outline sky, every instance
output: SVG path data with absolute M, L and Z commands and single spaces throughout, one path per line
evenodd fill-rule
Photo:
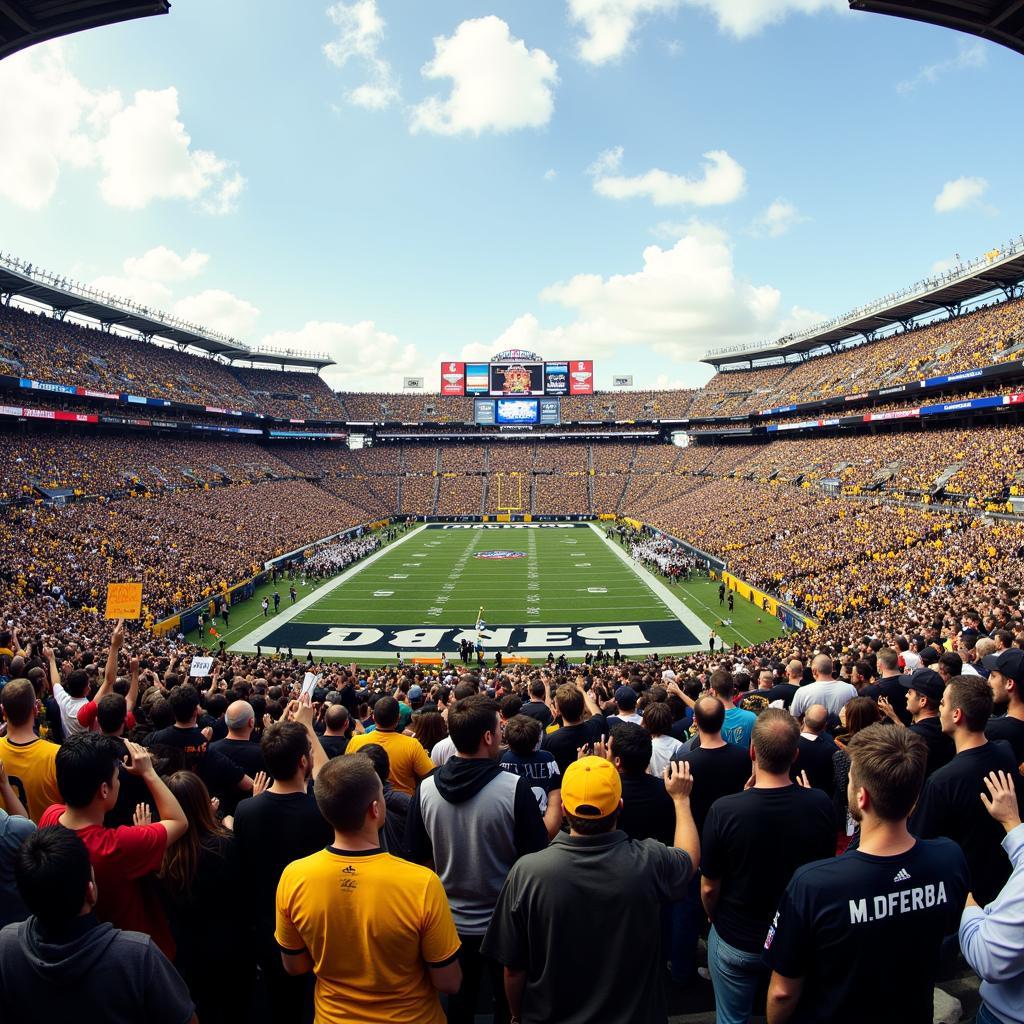
M 630 373 L 637 388 L 701 385 L 713 371 L 699 359 L 715 348 L 770 339 L 834 316 L 999 245 L 1024 230 L 1024 133 L 1015 130 L 1006 100 L 1024 87 L 1024 59 L 994 44 L 931 26 L 849 11 L 846 0 L 471 0 L 175 0 L 169 15 L 82 33 L 0 61 L 0 251 L 235 336 L 250 345 L 325 351 L 338 362 L 323 375 L 335 388 L 399 391 L 405 376 L 420 376 L 436 392 L 442 360 L 487 358 L 508 347 L 527 348 L 548 359 L 594 359 L 597 387 Z

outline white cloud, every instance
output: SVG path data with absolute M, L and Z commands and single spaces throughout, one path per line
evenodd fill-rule
M 604 196 L 617 199 L 626 199 L 642 196 L 649 197 L 655 205 L 686 205 L 705 206 L 726 204 L 735 201 L 745 191 L 745 170 L 726 151 L 718 150 L 702 154 L 705 161 L 702 178 L 688 178 L 655 168 L 641 175 L 630 177 L 609 174 L 603 169 L 607 164 L 617 168 L 623 153 L 620 147 L 601 155 L 591 169 L 594 176 L 594 190 Z
M 847 9 L 846 0 L 568 0 L 569 20 L 582 27 L 585 35 L 578 43 L 577 51 L 580 58 L 589 64 L 600 65 L 619 59 L 630 46 L 633 35 L 646 16 L 675 12 L 684 5 L 705 10 L 715 17 L 720 29 L 739 38 L 749 37 L 768 25 L 780 21 L 791 13 L 813 14 L 825 10 L 840 12 Z M 679 51 L 670 49 L 673 56 Z
M 981 177 L 964 177 L 946 182 L 933 204 L 936 212 L 941 213 L 951 212 L 978 204 L 988 188 L 988 181 Z
M 140 257 L 129 257 L 124 261 L 123 268 L 126 275 L 147 280 L 179 282 L 190 279 L 202 272 L 209 260 L 209 255 L 192 249 L 184 258 L 165 246 L 161 245 L 149 250 Z
M 226 291 L 218 289 L 207 289 L 195 295 L 183 298 L 174 304 L 173 311 L 177 316 L 206 328 L 224 333 L 237 338 L 243 338 L 254 328 L 261 311 L 252 304 Z
M 932 266 L 932 273 L 938 275 L 942 275 L 954 269 L 957 265 L 957 261 L 953 258 L 947 258 L 935 261 Z
M 131 299 L 155 311 L 162 311 L 168 308 L 172 299 L 172 289 L 159 281 L 133 276 L 104 275 L 93 279 L 89 283 L 91 287 L 110 294 L 117 298 Z
M 44 208 L 55 194 L 61 172 L 66 166 L 77 167 L 89 166 L 95 159 L 94 141 L 97 127 L 105 122 L 113 107 L 121 105 L 118 93 L 89 90 L 78 80 L 67 65 L 65 50 L 59 42 L 40 44 L 0 61 L 0 182 L 0 194 L 19 206 L 35 210 Z
M 131 105 L 118 111 L 110 120 L 106 136 L 96 144 L 104 176 L 100 183 L 100 193 L 111 206 L 139 210 L 155 199 L 202 199 L 209 212 L 222 213 L 231 211 L 245 181 L 237 175 L 230 178 L 228 164 L 211 151 L 191 149 L 191 138 L 180 120 L 177 88 L 169 87 L 162 90 L 138 90 Z
M 770 285 L 754 285 L 737 274 L 728 235 L 714 227 L 692 220 L 685 233 L 669 249 L 653 245 L 644 249 L 642 267 L 633 273 L 612 275 L 580 274 L 545 288 L 540 299 L 555 303 L 575 314 L 573 320 L 565 327 L 545 328 L 532 312 L 519 317 L 493 342 L 481 346 L 474 356 L 490 355 L 498 348 L 516 346 L 563 355 L 608 353 L 623 347 L 648 346 L 659 354 L 680 362 L 698 359 L 710 348 L 768 338 L 822 319 L 819 314 L 797 308 L 784 312 L 779 291 Z
M 351 60 L 362 63 L 369 75 L 369 81 L 349 91 L 345 98 L 354 105 L 372 110 L 383 110 L 399 98 L 400 93 L 389 62 L 380 57 L 379 51 L 386 25 L 377 8 L 376 0 L 356 0 L 352 3 L 335 3 L 326 12 L 339 30 L 338 38 L 326 44 L 323 50 L 329 61 L 341 69 Z
M 591 177 L 602 177 L 618 171 L 621 166 L 624 154 L 624 149 L 621 145 L 601 152 L 592 164 L 588 167 L 587 172 Z
M 553 168 L 549 168 L 543 175 L 544 180 L 548 182 L 554 181 L 557 177 L 557 171 Z
M 337 365 L 323 370 L 322 375 L 334 389 L 381 391 L 401 391 L 403 376 L 422 376 L 428 381 L 436 377 L 438 367 L 423 360 L 413 344 L 404 344 L 394 335 L 382 330 L 372 321 L 364 321 L 351 325 L 338 322 L 309 321 L 299 330 L 274 332 L 263 337 L 261 345 L 274 349 L 301 349 L 327 353 L 337 361 Z
M 462 22 L 451 37 L 435 37 L 435 57 L 422 68 L 422 75 L 431 80 L 451 78 L 452 92 L 445 100 L 434 95 L 412 108 L 412 132 L 426 131 L 444 135 L 467 133 L 478 135 L 485 131 L 504 132 L 523 128 L 544 126 L 550 121 L 554 108 L 553 88 L 558 82 L 556 62 L 540 49 L 529 50 L 521 39 L 514 38 L 505 22 L 494 15 Z
M 970 43 L 959 41 L 957 54 L 949 59 L 924 66 L 912 78 L 899 82 L 896 87 L 897 91 L 902 94 L 908 94 L 923 85 L 934 85 L 939 79 L 947 74 L 982 68 L 987 64 L 987 52 L 984 44 L 980 39 Z
M 794 225 L 804 222 L 809 218 L 802 215 L 796 206 L 788 200 L 781 198 L 777 198 L 754 220 L 753 231 L 755 235 L 766 236 L 774 238 L 783 235 Z
M 22 207 L 41 210 L 54 197 L 63 168 L 101 168 L 100 194 L 109 205 L 136 210 L 159 198 L 194 200 L 211 212 L 221 213 L 233 210 L 246 181 L 215 153 L 191 149 L 191 140 L 179 117 L 177 89 L 170 87 L 159 91 L 139 90 L 127 107 L 119 92 L 90 89 L 76 77 L 59 42 L 38 46 L 5 60 L 0 67 L 0 193 Z

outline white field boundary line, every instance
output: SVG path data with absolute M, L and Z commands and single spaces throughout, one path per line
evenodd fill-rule
M 397 540 L 384 546 L 378 551 L 359 561 L 336 577 L 296 602 L 284 612 L 266 618 L 262 624 L 242 638 L 230 649 L 243 653 L 255 653 L 257 644 L 268 635 L 317 602 L 367 567 L 419 534 L 426 527 L 421 525 Z
M 748 646 L 752 647 L 756 645 L 751 639 L 733 625 L 719 627 L 724 630 L 730 630 L 734 633 L 741 639 L 745 641 Z M 709 611 L 714 619 L 718 617 L 713 608 L 694 594 L 690 592 L 690 597 Z
M 590 524 L 591 529 L 614 554 L 629 567 L 638 578 L 659 598 L 669 611 L 691 630 L 702 643 L 705 648 L 710 638 L 711 631 L 707 624 L 701 619 L 644 567 L 634 562 L 621 547 L 604 536 L 596 525 Z

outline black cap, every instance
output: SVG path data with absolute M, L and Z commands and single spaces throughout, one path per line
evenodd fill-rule
M 915 671 L 912 675 L 901 677 L 900 682 L 902 686 L 908 690 L 912 689 L 921 695 L 936 700 L 941 700 L 945 687 L 945 683 L 940 674 L 932 669 L 922 668 Z
M 1011 648 L 994 655 L 989 655 L 982 659 L 981 665 L 990 672 L 995 671 L 1019 684 L 1024 684 L 1024 650 L 1017 648 Z

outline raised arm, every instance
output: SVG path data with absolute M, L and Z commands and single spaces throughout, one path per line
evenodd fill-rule
M 124 619 L 119 619 L 113 633 L 106 663 L 103 681 L 93 700 L 97 703 L 105 696 L 112 691 L 117 673 L 119 654 L 124 638 Z
M 133 711 L 137 701 L 140 683 L 139 672 L 140 674 L 140 659 L 137 655 L 130 658 L 130 684 L 128 693 L 126 699 L 127 709 L 129 712 Z
M 187 832 L 189 825 L 187 818 L 177 799 L 169 789 L 154 768 L 149 750 L 141 746 L 125 739 L 125 745 L 129 753 L 129 758 L 125 766 L 128 772 L 143 779 L 155 803 L 160 819 L 159 823 L 165 827 L 168 847 L 179 839 Z

